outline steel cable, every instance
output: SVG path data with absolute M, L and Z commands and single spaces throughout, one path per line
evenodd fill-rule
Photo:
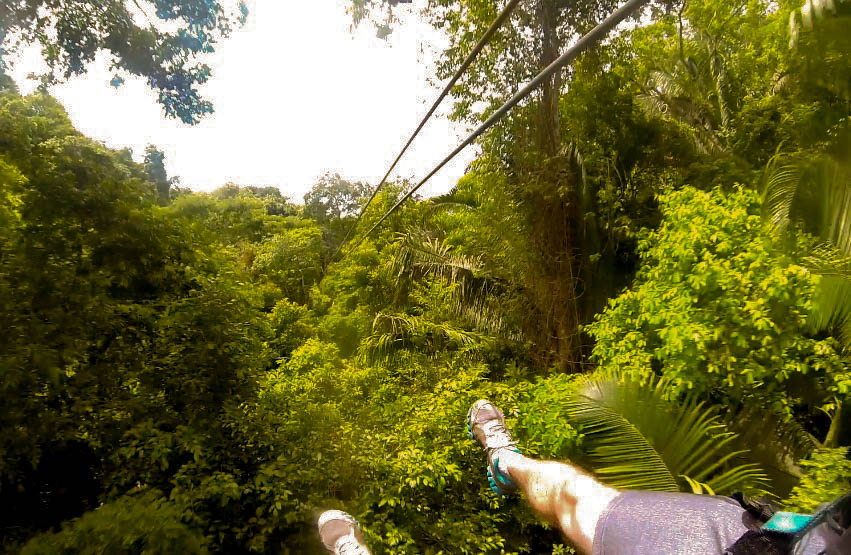
M 422 129 L 451 90 L 483 49 L 490 41 L 496 32 L 508 18 L 521 0 L 510 0 L 467 56 L 419 124 L 378 185 L 373 191 L 367 202 L 360 211 L 354 223 L 349 229 L 331 259 L 335 259 L 352 233 L 356 229 L 364 214 L 379 192 L 381 188 L 386 182 L 390 175 Z
M 367 231 L 355 245 L 356 247 L 371 234 L 396 210 L 432 177 L 459 153 L 488 129 L 498 122 L 513 108 L 549 77 L 566 65 L 605 36 L 608 32 L 642 6 L 650 0 L 629 0 L 597 26 L 585 35 L 540 73 L 493 114 L 470 135 L 414 187 L 407 192 L 404 196 Z

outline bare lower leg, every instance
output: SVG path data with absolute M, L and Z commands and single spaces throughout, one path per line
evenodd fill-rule
M 608 487 L 571 465 L 553 461 L 537 461 L 517 454 L 505 458 L 505 467 L 512 479 L 519 485 L 532 509 L 540 516 L 558 526 L 569 541 L 577 548 L 586 553 L 591 552 L 596 524 L 605 509 L 620 493 L 616 490 Z

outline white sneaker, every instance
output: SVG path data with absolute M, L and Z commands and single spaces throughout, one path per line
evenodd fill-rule
M 318 529 L 321 541 L 329 551 L 338 555 L 370 555 L 370 551 L 364 544 L 359 525 L 351 515 L 339 510 L 329 510 L 321 514 L 318 521 Z
M 506 495 L 517 490 L 519 486 L 504 472 L 499 469 L 499 461 L 500 451 L 504 449 L 520 453 L 516 442 L 506 427 L 503 414 L 497 407 L 487 400 L 479 400 L 473 404 L 468 413 L 467 420 L 467 429 L 469 437 L 479 443 L 486 451 L 488 463 L 488 479 L 490 487 L 497 494 Z

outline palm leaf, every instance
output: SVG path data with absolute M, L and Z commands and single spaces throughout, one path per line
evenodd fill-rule
M 822 239 L 823 243 L 812 249 L 803 260 L 809 268 L 822 276 L 814 301 L 814 306 L 809 318 L 809 326 L 814 331 L 830 330 L 845 346 L 851 346 L 851 172 L 846 164 L 825 155 L 809 159 L 786 157 L 776 154 L 769 162 L 763 173 L 764 216 L 776 228 L 783 230 L 793 221 L 800 223 L 806 230 Z
M 813 304 L 813 309 L 810 314 L 808 322 L 810 328 L 814 331 L 829 330 L 842 344 L 847 349 L 851 344 L 851 281 L 848 277 L 833 275 L 823 275 L 821 279 Z
M 715 83 L 717 101 L 720 118 L 721 130 L 728 130 L 732 119 L 731 107 L 728 100 L 730 93 L 728 76 L 726 70 L 726 65 L 721 54 L 718 50 L 716 43 L 713 39 L 708 46 L 711 73 Z
M 466 212 L 470 212 L 475 211 L 477 207 L 474 203 L 455 200 L 442 200 L 438 202 L 431 198 L 431 202 L 425 206 L 426 213 L 434 213 L 444 211 L 453 212 L 451 211 Z
M 811 327 L 816 330 L 829 329 L 846 347 L 851 346 L 851 174 L 847 166 L 829 158 L 823 158 L 816 162 L 811 172 L 811 191 L 815 191 L 815 198 L 810 197 L 809 202 L 818 233 L 827 242 L 812 250 L 807 258 L 809 266 L 821 274 L 821 279 L 814 301 L 814 306 L 810 318 Z
M 359 358 L 368 363 L 396 360 L 402 351 L 407 350 L 421 352 L 430 356 L 436 356 L 447 351 L 454 352 L 469 358 L 477 357 L 486 341 L 486 337 L 445 323 L 439 323 L 414 315 L 378 313 L 373 322 L 373 333 L 362 341 L 359 350 Z
M 716 91 L 710 91 L 700 69 L 704 66 L 711 66 L 711 60 L 700 64 L 689 58 L 684 60 L 679 59 L 666 69 L 658 69 L 652 72 L 637 98 L 648 113 L 677 122 L 692 133 L 691 138 L 697 149 L 704 153 L 719 152 L 725 149 L 717 133 L 719 119 L 724 120 L 724 114 L 715 112 L 722 110 L 717 106 L 713 106 L 708 100 L 718 91 L 717 84 L 721 84 L 721 91 L 726 87 L 726 74 L 722 74 L 720 67 L 720 58 L 716 62 L 715 71 L 719 73 L 711 79 L 716 85 Z M 725 103 L 722 108 L 727 108 Z
M 725 420 L 729 430 L 737 434 L 734 443 L 736 447 L 746 447 L 749 451 L 748 458 L 758 463 L 770 478 L 773 492 L 780 497 L 787 495 L 800 479 L 800 469 L 797 465 L 798 461 L 809 457 L 813 450 L 821 444 L 796 420 L 777 413 L 769 404 L 763 404 L 755 400 L 727 413 Z
M 731 448 L 730 443 L 734 438 L 712 408 L 693 402 L 679 403 L 669 400 L 672 389 L 667 381 L 659 379 L 643 385 L 637 377 L 621 377 L 589 378 L 567 402 L 566 407 L 572 423 L 584 434 L 584 446 L 596 473 L 607 483 L 617 488 L 665 491 L 716 491 L 722 493 L 762 486 L 766 478 L 757 465 L 739 463 L 745 453 Z
M 397 277 L 397 289 L 403 289 L 409 280 L 422 279 L 429 276 L 437 277 L 454 285 L 451 308 L 455 315 L 480 330 L 513 339 L 518 336 L 514 333 L 508 332 L 500 312 L 494 305 L 495 298 L 502 290 L 500 281 L 486 275 L 483 271 L 480 257 L 471 257 L 455 254 L 449 246 L 443 243 L 424 229 L 415 228 L 399 236 L 399 246 L 393 264 L 393 271 Z
M 449 247 L 422 229 L 414 229 L 399 235 L 399 246 L 394 263 L 394 269 L 397 276 L 410 275 L 416 278 L 420 278 L 429 275 L 436 275 L 450 279 L 455 279 L 462 273 L 466 272 L 472 274 L 480 270 L 481 264 L 479 257 L 469 257 L 454 255 Z
M 794 200 L 801 183 L 802 175 L 802 169 L 798 164 L 790 163 L 784 163 L 779 154 L 775 154 L 769 161 L 764 170 L 762 178 L 763 202 L 763 209 L 766 217 L 777 229 L 783 229 L 788 225 Z
M 836 246 L 840 252 L 846 256 L 851 256 L 851 172 L 846 164 L 842 164 L 829 158 L 824 158 L 815 166 L 815 182 L 820 183 L 824 194 L 825 201 L 822 205 L 822 237 Z

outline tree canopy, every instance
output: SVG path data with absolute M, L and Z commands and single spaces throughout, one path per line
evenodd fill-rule
M 106 54 L 111 70 L 115 71 L 112 86 L 121 86 L 126 75 L 142 77 L 155 92 L 167 116 L 178 118 L 186 123 L 195 123 L 214 110 L 212 103 L 202 98 L 199 89 L 211 76 L 210 68 L 202 61 L 204 56 L 213 52 L 218 42 L 229 35 L 235 26 L 244 22 L 248 14 L 247 5 L 242 1 L 233 12 L 215 0 L 105 0 L 94 2 L 75 0 L 58 3 L 45 0 L 8 0 L 0 8 L 0 66 L 23 45 L 38 44 L 50 72 L 42 77 L 46 84 L 84 73 L 100 52 Z

